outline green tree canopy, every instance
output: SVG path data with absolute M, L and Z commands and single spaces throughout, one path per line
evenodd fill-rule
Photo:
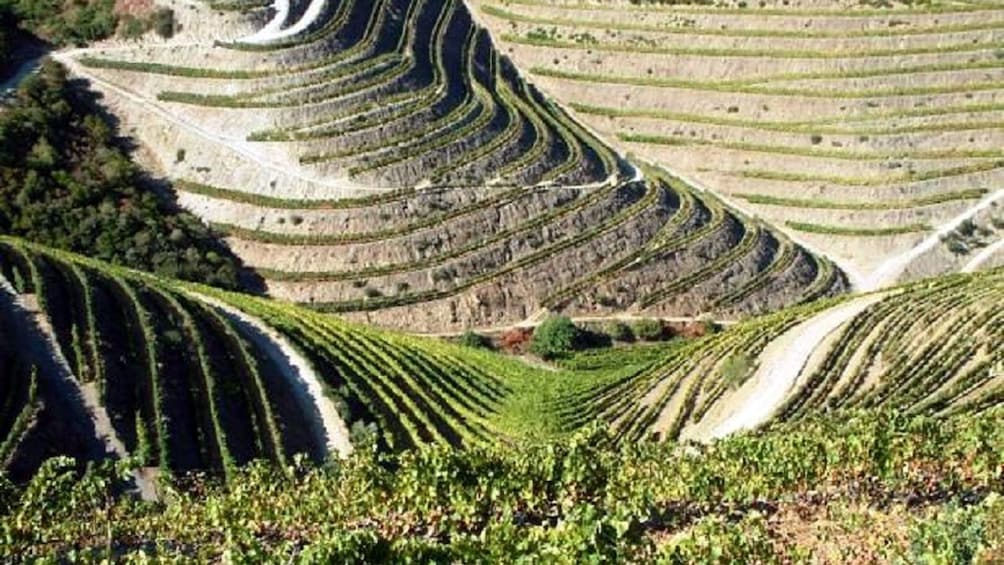
M 117 144 L 112 127 L 93 111 L 85 94 L 68 86 L 65 69 L 50 61 L 38 73 L 23 83 L 10 107 L 0 114 L 0 232 L 126 266 L 229 288 L 238 288 L 239 265 L 236 259 L 198 219 L 155 194 L 140 170 Z
M 553 316 L 544 321 L 534 332 L 531 344 L 531 351 L 545 359 L 550 359 L 564 356 L 578 349 L 581 344 L 582 332 L 567 316 Z

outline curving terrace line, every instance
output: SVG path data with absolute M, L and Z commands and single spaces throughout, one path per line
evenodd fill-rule
M 326 446 L 325 457 L 334 454 L 342 458 L 348 457 L 352 451 L 348 428 L 331 401 L 325 394 L 322 380 L 306 358 L 283 336 L 260 320 L 221 301 L 196 292 L 189 292 L 191 296 L 219 310 L 243 330 L 260 351 L 264 351 L 280 369 L 292 389 L 305 414 L 309 415 L 319 444 Z
M 978 203 L 939 227 L 936 231 L 927 236 L 923 241 L 906 252 L 886 260 L 862 280 L 859 289 L 866 291 L 874 290 L 895 283 L 897 278 L 910 263 L 939 244 L 943 238 L 960 225 L 980 212 L 992 206 L 1004 197 L 1004 189 L 1000 189 L 986 196 Z
M 267 23 L 265 27 L 250 36 L 243 38 L 238 42 L 256 44 L 264 44 L 297 36 L 310 28 L 322 13 L 328 0 L 312 0 L 302 17 L 291 26 L 284 27 L 291 11 L 291 0 L 275 0 L 274 7 L 277 13 L 274 18 Z

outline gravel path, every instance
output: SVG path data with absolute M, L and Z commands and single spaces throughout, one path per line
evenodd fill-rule
M 858 290 L 868 291 L 878 289 L 894 283 L 903 271 L 911 262 L 941 243 L 942 238 L 955 229 L 965 221 L 975 216 L 980 212 L 992 206 L 998 201 L 1004 198 L 1004 189 L 999 189 L 983 198 L 980 202 L 965 211 L 940 227 L 916 246 L 903 254 L 888 259 L 870 273 L 864 280 Z
M 709 434 L 710 438 L 718 438 L 743 429 L 751 429 L 767 421 L 782 403 L 792 389 L 812 354 L 831 333 L 873 304 L 883 299 L 886 295 L 876 294 L 861 297 L 829 309 L 798 325 L 770 343 L 759 358 L 759 366 L 748 382 L 751 387 L 742 403 L 713 428 Z
M 965 273 L 971 273 L 977 269 L 997 252 L 1004 250 L 1004 238 L 1003 238 L 984 248 L 974 256 L 961 268 L 960 272 Z
M 290 0 L 276 0 L 274 7 L 277 15 L 263 28 L 254 34 L 241 40 L 239 42 L 261 44 L 296 36 L 309 28 L 321 14 L 327 0 L 313 0 L 301 18 L 294 24 L 286 28 L 282 27 L 288 18 L 290 10 Z

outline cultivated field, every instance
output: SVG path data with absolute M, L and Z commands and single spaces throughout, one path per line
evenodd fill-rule
M 1000 403 L 1004 380 L 1000 373 L 1001 311 L 992 307 L 1004 300 L 1004 271 L 945 277 L 863 297 L 824 300 L 751 319 L 705 337 L 581 353 L 549 369 L 483 350 L 354 325 L 304 307 L 170 281 L 7 238 L 0 240 L 0 333 L 14 337 L 0 349 L 5 395 L 1 417 L 4 466 L 17 476 L 29 475 L 47 455 L 68 454 L 89 459 L 102 457 L 101 443 L 117 458 L 136 453 L 144 467 L 169 476 L 203 468 L 227 477 L 254 458 L 286 463 L 298 452 L 317 460 L 347 455 L 357 443 L 375 441 L 386 450 L 399 451 L 426 444 L 467 446 L 533 438 L 551 440 L 599 423 L 609 424 L 612 444 L 649 439 L 708 439 L 777 420 L 792 420 L 840 408 L 887 408 L 929 415 L 981 412 Z
M 489 28 L 518 67 L 616 147 L 660 165 L 782 229 L 795 240 L 834 259 L 858 288 L 868 290 L 918 275 L 951 272 L 979 254 L 979 248 L 957 249 L 945 257 L 910 270 L 910 263 L 942 242 L 941 236 L 967 218 L 991 211 L 982 228 L 991 230 L 1004 219 L 1000 206 L 1004 176 L 1004 97 L 1004 7 L 994 2 L 924 3 L 913 7 L 896 4 L 883 8 L 855 2 L 663 3 L 641 1 L 471 0 L 477 19 Z
M 776 230 L 737 211 L 732 205 L 654 169 L 641 170 L 605 145 L 521 76 L 461 1 L 379 0 L 296 4 L 274 35 L 240 34 L 267 20 L 271 12 L 226 10 L 197 3 L 178 5 L 187 26 L 169 43 L 112 43 L 59 55 L 74 73 L 88 78 L 142 146 L 150 164 L 174 181 L 180 203 L 223 232 L 238 255 L 265 277 L 271 295 L 378 325 L 424 331 L 443 331 L 511 324 L 537 315 L 546 308 L 587 316 L 629 311 L 648 315 L 736 317 L 838 293 L 849 286 L 843 272 Z M 301 30 L 284 36 L 294 20 Z M 216 42 L 204 38 L 220 28 Z
M 621 378 L 588 385 L 556 402 L 556 410 L 580 425 L 594 420 L 610 421 L 619 441 L 636 441 L 652 437 L 706 439 L 757 426 L 773 419 L 790 420 L 837 409 L 888 408 L 904 412 L 945 415 L 961 411 L 981 411 L 999 404 L 1004 393 L 1003 354 L 999 346 L 1004 337 L 1000 305 L 1004 299 L 1004 273 L 999 269 L 980 275 L 958 275 L 934 279 L 883 293 L 836 301 L 823 301 L 748 320 L 720 333 L 669 349 L 663 358 Z M 626 364 L 615 352 L 610 358 L 597 357 L 597 366 Z

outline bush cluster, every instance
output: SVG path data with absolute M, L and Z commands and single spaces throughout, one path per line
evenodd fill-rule
M 0 14 L 6 14 L 14 17 L 22 28 L 56 45 L 80 45 L 110 36 L 115 32 L 117 25 L 117 18 L 113 11 L 116 0 L 0 0 Z
M 566 356 L 583 347 L 583 333 L 567 316 L 552 316 L 546 320 L 534 331 L 531 343 L 531 352 L 545 359 L 554 359 Z
M 1004 523 L 1000 476 L 1004 446 L 1001 411 L 940 420 L 877 413 L 832 415 L 684 449 L 671 444 L 644 444 L 621 450 L 609 448 L 611 437 L 597 428 L 555 441 L 452 448 L 436 445 L 385 457 L 361 448 L 349 459 L 320 469 L 297 463 L 281 469 L 258 463 L 236 473 L 226 486 L 190 479 L 161 503 L 139 503 L 112 493 L 129 468 L 100 467 L 81 478 L 67 459 L 52 460 L 29 484 L 16 486 L 0 478 L 0 557 L 18 561 L 73 556 L 75 562 L 98 562 L 108 558 L 127 562 L 342 563 L 765 563 L 826 562 L 991 563 L 1000 555 Z M 795 535 L 827 524 L 839 527 L 839 537 Z
M 149 181 L 119 146 L 111 126 L 93 108 L 87 94 L 69 86 L 64 68 L 48 61 L 38 74 L 24 81 L 11 105 L 0 114 L 0 233 L 20 237 L 46 245 L 76 252 L 98 259 L 167 276 L 192 280 L 227 288 L 239 287 L 239 265 L 236 259 L 195 216 L 180 210 L 154 193 Z

